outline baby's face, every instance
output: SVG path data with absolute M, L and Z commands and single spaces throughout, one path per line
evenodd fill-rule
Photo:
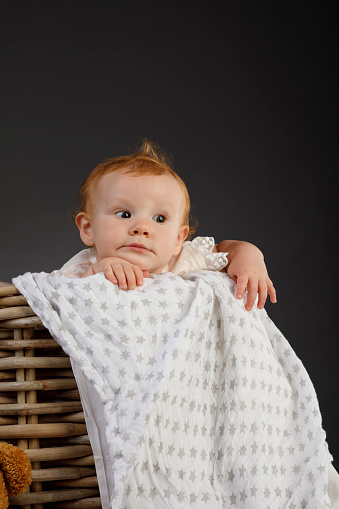
M 174 255 L 179 254 L 182 244 L 188 233 L 188 226 L 182 224 L 184 205 L 184 198 L 181 188 L 175 179 L 169 175 L 150 175 L 138 176 L 121 172 L 116 172 L 103 176 L 98 183 L 94 196 L 91 216 L 86 214 L 83 223 L 83 227 L 79 227 L 82 240 L 87 246 L 95 246 L 96 254 L 98 260 L 109 257 L 120 257 L 152 273 L 160 273 Z

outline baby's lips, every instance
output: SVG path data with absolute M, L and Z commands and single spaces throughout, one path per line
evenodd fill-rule
M 124 247 L 126 247 L 132 250 L 139 252 L 150 252 L 151 250 L 147 248 L 147 247 L 142 244 L 132 243 L 134 244 L 131 244 Z

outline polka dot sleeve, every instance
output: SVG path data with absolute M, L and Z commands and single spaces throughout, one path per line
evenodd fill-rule
M 212 252 L 215 245 L 214 237 L 197 237 L 193 239 L 192 243 L 195 247 L 199 249 L 205 261 L 206 265 L 206 269 L 218 271 L 222 269 L 228 265 L 227 253 L 221 252 Z

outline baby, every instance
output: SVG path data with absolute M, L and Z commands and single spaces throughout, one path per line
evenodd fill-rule
M 225 271 L 237 284 L 236 296 L 241 299 L 247 287 L 246 310 L 252 309 L 259 291 L 258 308 L 264 307 L 268 290 L 272 301 L 276 301 L 274 288 L 268 276 L 261 252 L 251 244 L 235 241 L 223 241 L 216 247 L 211 237 L 186 240 L 194 231 L 189 217 L 190 203 L 186 185 L 150 143 L 145 142 L 138 153 L 110 160 L 98 166 L 87 178 L 81 190 L 82 204 L 76 220 L 83 242 L 89 247 L 75 256 L 59 271 L 51 273 L 28 273 L 13 280 L 52 335 L 70 357 L 82 399 L 88 432 L 94 455 L 103 508 L 231 507 L 331 507 L 339 506 L 339 478 L 331 463 L 315 392 L 306 371 L 288 343 L 263 310 L 244 311 L 244 305 L 234 300 L 234 283 L 223 275 L 204 270 Z M 181 278 L 168 273 L 158 277 L 150 275 L 171 272 L 177 276 L 197 272 Z M 156 280 L 143 280 L 150 276 Z
M 184 182 L 172 168 L 155 145 L 146 140 L 138 153 L 109 160 L 97 166 L 85 181 L 81 189 L 82 205 L 76 219 L 82 241 L 93 249 L 76 256 L 63 269 L 64 274 L 84 277 L 103 272 L 106 278 L 124 290 L 128 289 L 132 290 L 143 284 L 143 277 L 168 271 L 178 274 L 204 269 L 224 270 L 227 264 L 227 273 L 237 284 L 237 298 L 241 299 L 246 289 L 248 290 L 246 309 L 251 310 L 259 291 L 258 308 L 264 307 L 268 292 L 272 302 L 276 302 L 276 294 L 272 282 L 268 276 L 262 253 L 251 243 L 236 241 L 223 241 L 216 247 L 212 238 L 198 238 L 192 242 L 183 242 L 196 230 L 190 223 L 190 198 Z

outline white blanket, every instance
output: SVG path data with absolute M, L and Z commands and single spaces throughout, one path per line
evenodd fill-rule
M 100 420 L 108 447 L 111 493 L 110 507 L 116 509 L 257 508 L 272 509 L 331 508 L 327 487 L 331 462 L 316 395 L 308 374 L 289 344 L 263 310 L 245 311 L 243 302 L 235 299 L 235 285 L 226 274 L 204 271 L 179 277 L 169 273 L 149 277 L 135 291 L 123 291 L 106 280 L 102 274 L 83 279 L 69 279 L 57 271 L 50 273 L 26 274 L 13 280 L 53 336 L 76 363 L 97 394 L 103 413 Z

